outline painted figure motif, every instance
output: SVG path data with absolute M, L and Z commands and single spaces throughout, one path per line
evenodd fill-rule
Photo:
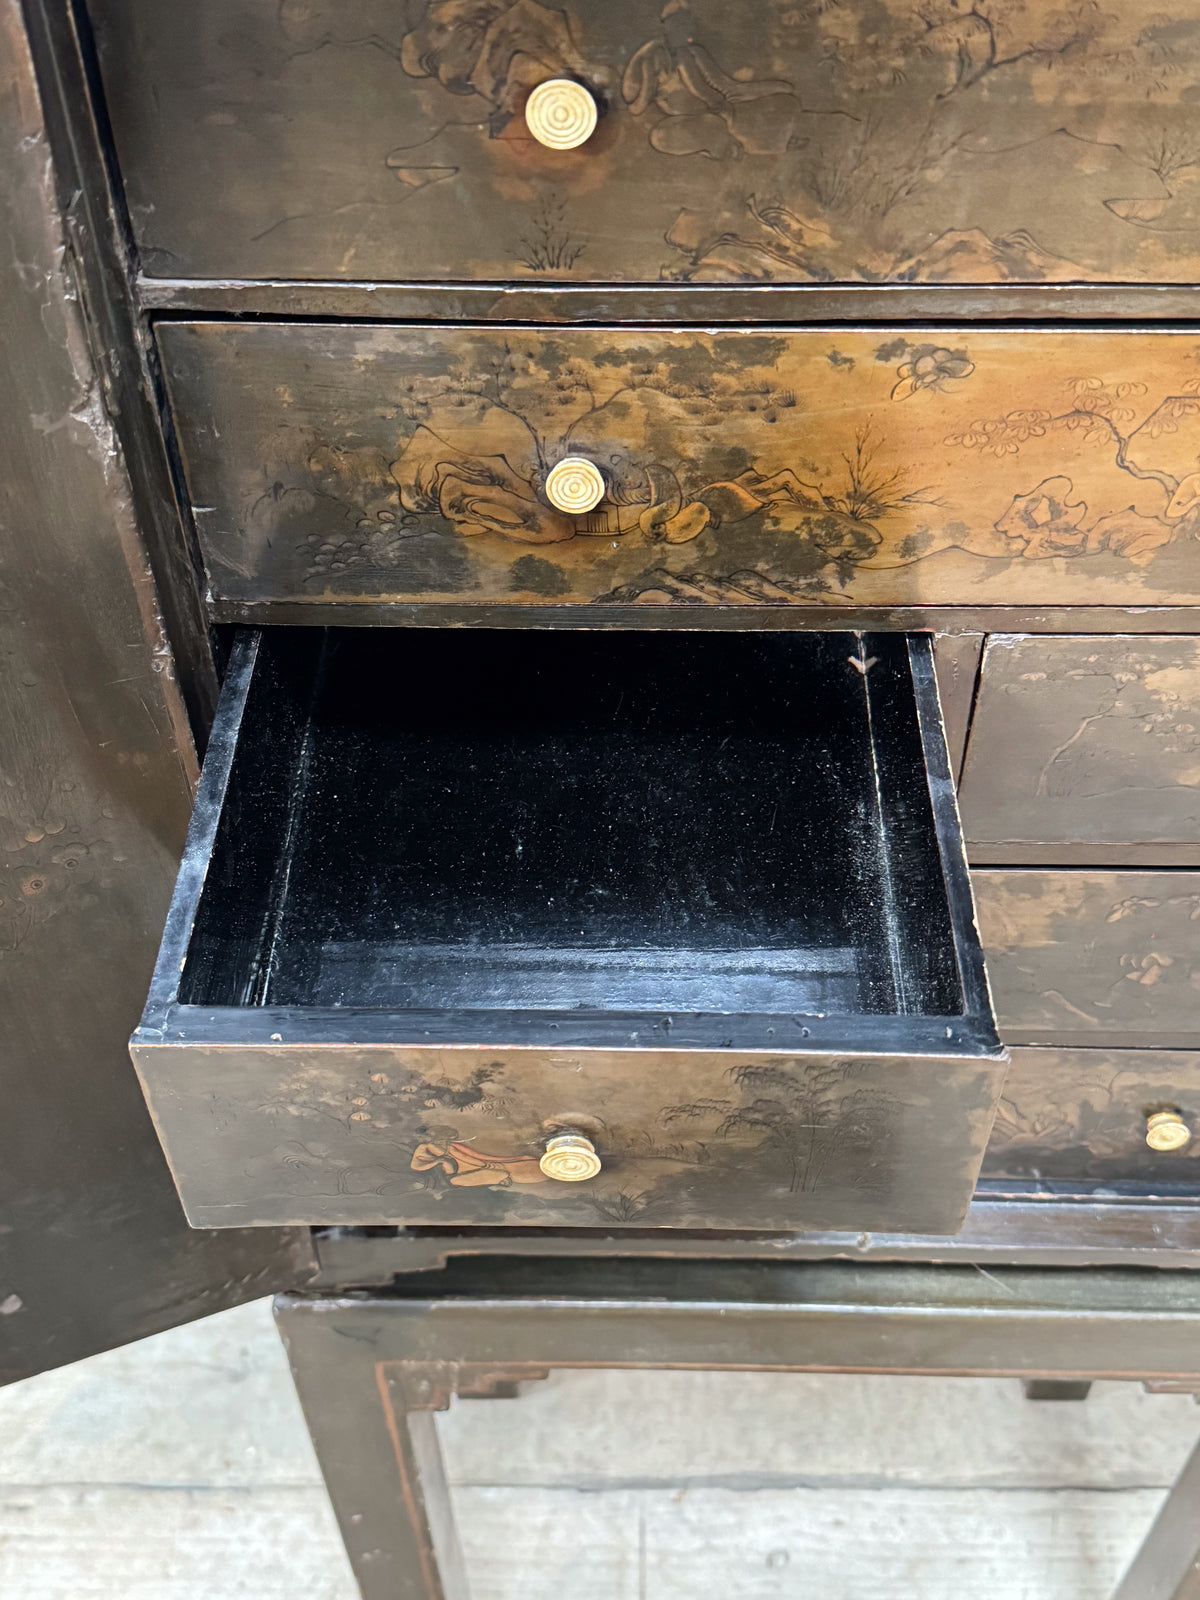
M 444 1146 L 426 1141 L 417 1147 L 410 1164 L 413 1171 L 426 1172 L 436 1168 L 448 1177 L 450 1184 L 456 1187 L 507 1187 L 513 1184 L 535 1184 L 549 1181 L 534 1157 L 503 1158 L 482 1153 L 465 1142 L 455 1141 Z
M 584 1183 L 554 1182 L 541 1173 L 537 1152 L 548 1127 L 567 1123 L 562 1068 L 532 1069 L 523 1052 L 471 1068 L 447 1056 L 444 1070 L 417 1071 L 395 1050 L 381 1066 L 378 1052 L 329 1076 L 304 1072 L 279 1080 L 248 1116 L 237 1092 L 207 1099 L 204 1111 L 227 1142 L 246 1138 L 245 1181 L 261 1185 L 265 1175 L 302 1204 L 323 1197 L 432 1222 L 442 1217 L 528 1222 L 562 1217 L 580 1225 L 652 1225 L 767 1208 L 818 1208 L 884 1202 L 909 1176 L 894 1160 L 895 1147 L 923 1125 L 940 1069 L 935 1065 L 887 1060 L 775 1057 L 729 1063 L 724 1056 L 684 1071 L 669 1053 L 652 1058 L 635 1078 L 623 1062 L 595 1061 L 566 1088 L 589 1108 L 602 1170 Z M 962 1092 L 987 1123 L 991 1108 L 990 1076 Z

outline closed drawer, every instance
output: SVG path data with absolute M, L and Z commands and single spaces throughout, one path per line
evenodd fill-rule
M 1007 1043 L 1191 1046 L 1200 1045 L 1200 874 L 1187 872 L 976 870 L 972 875 L 989 978 L 1001 1035 Z
M 1162 1050 L 1040 1049 L 1014 1049 L 981 1175 L 985 1179 L 1116 1182 L 1171 1186 L 1200 1184 L 1200 1093 L 1200 1054 Z M 1193 1135 L 1176 1149 L 1155 1150 L 1146 1142 L 1149 1117 L 1170 1110 L 1184 1126 L 1177 1136 Z
M 972 861 L 1182 865 L 1200 863 L 1200 640 L 1188 636 L 1030 637 L 992 635 L 987 641 L 959 799 Z
M 1143 333 L 868 331 L 675 332 L 171 322 L 157 328 L 184 465 L 217 616 L 257 620 L 253 606 L 372 601 L 479 608 L 605 606 L 597 621 L 669 607 L 1032 605 L 1200 603 L 1194 520 L 1200 501 L 1200 388 L 1193 335 Z M 586 457 L 601 475 L 603 498 L 584 515 L 554 506 L 546 475 L 564 457 Z
M 1177 89 L 1200 75 L 1193 0 L 1161 0 L 1150 19 L 1141 0 L 1109 0 L 1104 7 L 1026 6 L 1002 16 L 952 3 L 920 8 L 905 0 L 862 8 L 756 0 L 751 30 L 743 9 L 713 0 L 579 0 L 563 9 L 528 0 L 434 0 L 402 7 L 389 0 L 217 0 L 182 7 L 151 0 L 89 0 L 106 95 L 142 259 L 158 276 L 202 278 L 776 282 L 1194 282 L 1200 269 L 1200 235 L 1191 191 L 1191 104 Z M 600 114 L 594 134 L 578 149 L 545 149 L 531 137 L 523 112 L 534 85 L 565 76 L 586 86 Z
M 242 635 L 233 655 L 150 1000 L 132 1051 L 191 1221 L 203 1227 L 263 1223 L 492 1223 L 953 1231 L 968 1204 L 1003 1075 L 974 928 L 925 636 L 278 629 Z M 584 1182 L 547 1178 L 539 1162 L 553 1136 L 589 1139 L 602 1169 Z

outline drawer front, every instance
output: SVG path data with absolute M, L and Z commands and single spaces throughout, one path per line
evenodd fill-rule
M 976 862 L 1062 861 L 1066 854 L 1095 865 L 1148 862 L 1157 854 L 1164 864 L 1200 862 L 1200 640 L 1192 637 L 1049 637 L 991 636 L 987 642 L 960 796 L 964 833 Z
M 1166 1109 L 1176 1112 L 1191 1130 L 1200 1130 L 1200 1054 L 1161 1050 L 1039 1049 L 1013 1049 L 1009 1070 L 981 1175 L 984 1180 L 1078 1180 L 1196 1185 L 1200 1180 L 1200 1139 L 1194 1136 L 1177 1151 L 1153 1150 L 1146 1142 L 1148 1116 Z
M 579 0 L 564 7 L 509 0 L 209 0 L 187 7 L 146 0 L 89 0 L 105 88 L 142 259 L 160 277 L 755 282 L 1193 282 L 1200 271 L 1190 100 L 1180 90 L 1200 73 L 1200 32 L 1192 0 L 1108 0 L 1103 7 L 1041 4 L 1001 8 L 894 0 L 863 7 L 755 0 L 752 29 L 742 8 L 715 0 Z M 595 134 L 579 149 L 548 150 L 530 138 L 523 107 L 533 85 L 566 75 L 587 85 L 601 113 Z
M 1187 872 L 977 870 L 972 873 L 980 930 L 1001 1037 L 1009 1044 L 1082 1044 L 1172 1047 L 1200 1045 L 1200 874 Z
M 475 605 L 652 607 L 1199 604 L 1200 392 L 1195 335 L 1137 333 L 871 331 L 737 332 L 570 331 L 199 323 L 163 323 L 158 330 L 187 480 L 215 602 L 391 601 Z M 549 470 L 565 456 L 583 456 L 601 471 L 606 497 L 584 516 L 554 509 L 545 484 Z
M 475 1223 L 954 1232 L 969 1202 L 1006 1066 L 991 1016 L 940 726 L 929 638 L 904 635 L 555 629 L 266 629 L 235 640 L 150 997 L 132 1051 L 186 1209 L 196 1226 L 262 1225 L 280 1216 L 311 1223 Z M 542 1172 L 547 1138 L 568 1133 L 593 1141 L 601 1170 L 573 1183 Z
M 935 1234 L 956 1231 L 965 1213 L 1004 1072 L 1003 1063 L 654 1052 L 409 1051 L 392 1048 L 325 1050 L 157 1048 L 140 1044 L 133 1052 L 189 1218 L 195 1227 L 256 1225 L 286 1220 L 315 1224 L 481 1224 L 753 1229 L 872 1229 Z M 598 1176 L 581 1183 L 545 1178 L 538 1164 L 548 1136 L 563 1127 L 589 1136 L 603 1165 Z

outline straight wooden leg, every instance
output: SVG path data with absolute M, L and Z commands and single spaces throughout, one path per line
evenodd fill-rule
M 433 1414 L 458 1396 L 511 1396 L 519 1383 L 559 1368 L 698 1368 L 708 1370 L 996 1375 L 1077 1386 L 1097 1376 L 1192 1384 L 1200 1380 L 1200 1274 L 1162 1272 L 1025 1270 L 871 1264 L 672 1261 L 528 1262 L 512 1259 L 459 1264 L 440 1273 L 398 1276 L 380 1294 L 350 1298 L 286 1296 L 277 1302 L 277 1316 L 318 1455 L 364 1600 L 468 1600 Z M 1200 1453 L 1190 1463 L 1116 1600 L 1200 1600 L 1200 1589 L 1181 1588 L 1200 1543 L 1192 1527 L 1200 1502 Z
M 470 1600 L 436 1428 L 435 1413 L 448 1407 L 452 1398 L 513 1398 L 520 1382 L 546 1376 L 546 1369 L 405 1358 L 404 1348 L 391 1341 L 384 1352 L 384 1320 L 373 1316 L 369 1302 L 323 1301 L 320 1316 L 296 1297 L 282 1296 L 275 1301 L 275 1314 L 313 1442 L 363 1600 Z
M 1163 1505 L 1144 1542 L 1113 1596 L 1113 1600 L 1200 1600 L 1200 1448 L 1199 1444 L 1189 1458 Z
M 467 1592 L 431 1410 L 422 1408 L 422 1390 L 394 1386 L 385 1394 L 374 1356 L 374 1332 L 369 1318 L 299 1317 L 285 1296 L 276 1302 L 276 1317 L 314 1444 L 363 1600 L 466 1600 Z

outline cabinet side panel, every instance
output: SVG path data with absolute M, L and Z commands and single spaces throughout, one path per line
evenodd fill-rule
M 303 1235 L 194 1233 L 185 1222 L 127 1055 L 126 1042 L 144 996 L 187 818 L 191 753 L 180 748 L 172 671 L 113 433 L 101 404 L 63 254 L 42 114 L 18 5 L 0 3 L 0 52 L 10 65 L 11 89 L 0 107 L 0 231 L 10 242 L 0 274 L 7 357 L 0 367 L 0 988 L 0 1232 L 0 1381 L 13 1380 L 268 1291 L 294 1278 Z

